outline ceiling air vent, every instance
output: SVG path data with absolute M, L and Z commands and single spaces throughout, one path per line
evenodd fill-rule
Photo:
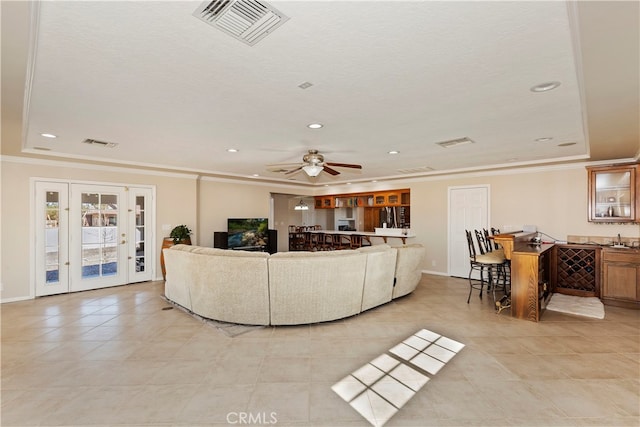
M 435 143 L 439 145 L 444 148 L 450 148 L 456 146 L 469 144 L 474 143 L 474 141 L 467 137 L 461 137 L 463 138 L 454 139 L 446 141 Z
M 422 167 L 408 168 L 404 169 L 400 169 L 396 170 L 400 173 L 405 174 L 412 174 L 428 172 L 435 170 L 433 168 L 426 166 Z
M 96 146 L 108 148 L 114 148 L 118 146 L 118 144 L 116 143 L 106 142 L 93 139 L 84 139 L 83 143 Z
M 223 31 L 235 38 L 251 46 L 255 44 L 289 19 L 275 8 L 265 3 L 254 0 L 215 0 L 203 2 L 192 15 L 207 23 Z

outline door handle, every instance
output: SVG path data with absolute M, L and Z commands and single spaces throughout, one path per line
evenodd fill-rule
M 122 240 L 121 243 L 122 244 L 126 244 L 126 240 Z

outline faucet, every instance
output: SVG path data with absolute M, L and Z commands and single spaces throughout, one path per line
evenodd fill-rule
M 618 240 L 617 244 L 620 246 L 622 246 L 621 236 L 619 232 L 618 235 Z

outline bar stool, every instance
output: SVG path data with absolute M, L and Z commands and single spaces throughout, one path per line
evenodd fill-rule
M 350 249 L 356 249 L 362 247 L 362 235 L 354 234 L 355 235 L 351 235 L 350 244 Z
M 479 296 L 481 299 L 485 282 L 485 272 L 487 275 L 487 286 L 493 288 L 493 296 L 495 301 L 495 290 L 501 278 L 503 282 L 503 287 L 505 287 L 506 281 L 504 274 L 505 270 L 500 268 L 505 262 L 504 256 L 500 257 L 498 254 L 484 253 L 477 254 L 471 231 L 465 230 L 469 251 L 470 266 L 469 277 L 468 276 L 470 288 L 467 303 L 469 303 L 473 288 L 481 290 Z M 480 272 L 480 283 L 474 283 L 472 276 L 474 270 Z M 482 247 L 484 243 L 477 244 Z M 478 236 L 477 231 L 475 236 Z
M 496 299 L 496 291 L 499 285 L 499 279 L 502 278 L 502 291 L 507 295 L 507 271 L 509 262 L 504 255 L 504 251 L 500 248 L 494 250 L 494 247 L 491 241 L 488 237 L 488 231 L 484 228 L 483 231 L 474 230 L 481 256 L 490 256 L 492 260 L 498 262 L 499 264 L 487 270 L 489 279 L 488 290 L 492 290 L 494 302 Z M 510 276 L 509 278 L 509 285 L 510 283 Z
M 340 250 L 344 249 L 352 247 L 351 246 L 351 239 L 349 235 L 341 234 L 336 233 L 338 234 L 333 234 L 333 249 Z
M 311 251 L 316 251 L 320 249 L 322 239 L 324 238 L 323 233 L 313 232 L 308 232 L 308 239 L 309 237 L 308 245 L 306 250 Z
M 333 235 L 329 233 L 322 233 L 322 238 L 320 241 L 319 249 L 322 250 L 333 250 Z

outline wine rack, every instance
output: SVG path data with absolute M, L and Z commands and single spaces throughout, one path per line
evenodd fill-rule
M 563 293 L 584 296 L 599 296 L 600 258 L 600 248 L 586 245 L 558 245 L 556 258 L 557 262 L 556 269 L 556 289 Z

